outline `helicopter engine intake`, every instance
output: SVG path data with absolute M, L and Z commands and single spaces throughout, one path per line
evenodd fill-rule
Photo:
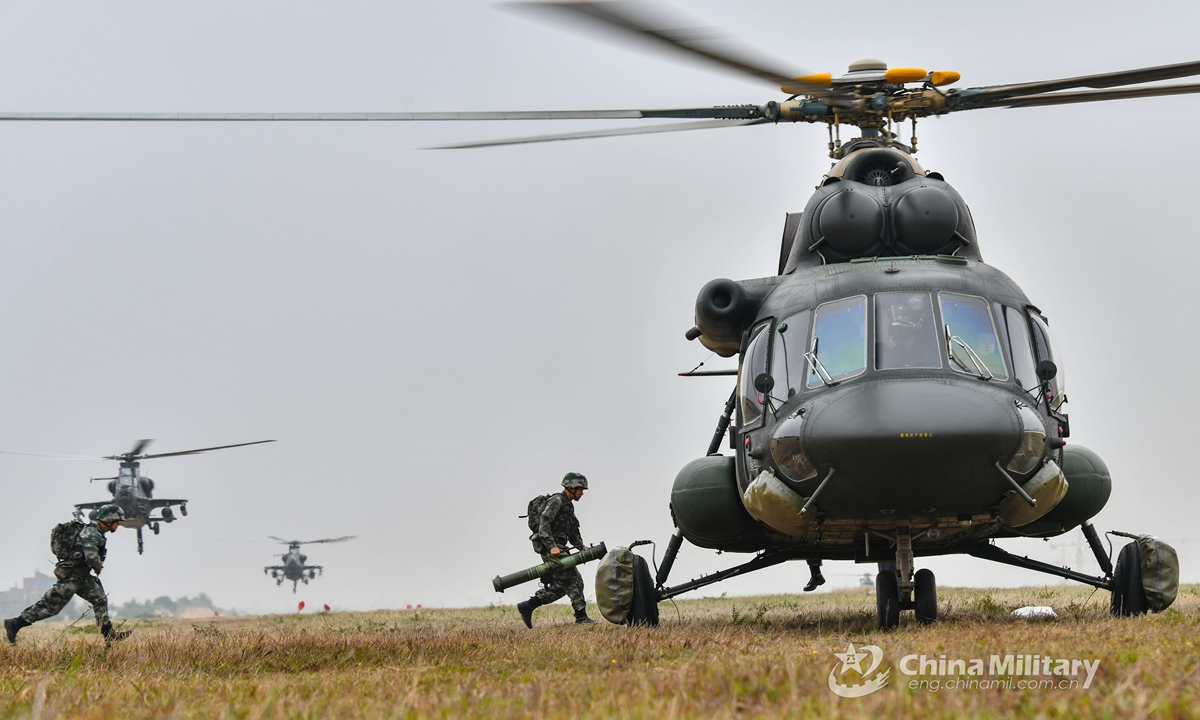
M 711 281 L 700 290 L 695 307 L 695 320 L 702 344 L 722 357 L 731 357 L 739 352 L 743 332 L 752 324 L 765 299 L 778 282 L 776 277 L 741 281 L 719 279 Z

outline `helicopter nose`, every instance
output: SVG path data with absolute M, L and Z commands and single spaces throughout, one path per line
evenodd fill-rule
M 992 463 L 1010 457 L 1020 444 L 1022 427 L 1013 397 L 996 388 L 941 380 L 886 381 L 838 389 L 814 401 L 805 418 L 801 441 L 811 462 L 838 471 L 817 505 L 829 516 L 862 517 L 864 511 L 902 516 L 935 513 L 940 516 L 985 513 L 1010 487 Z

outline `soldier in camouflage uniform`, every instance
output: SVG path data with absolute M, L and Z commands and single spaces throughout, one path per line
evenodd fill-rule
M 97 509 L 95 521 L 84 525 L 76 538 L 60 557 L 54 571 L 58 582 L 38 601 L 26 609 L 17 617 L 3 620 L 8 642 L 15 644 L 19 630 L 37 621 L 55 616 L 65 607 L 75 594 L 91 604 L 97 624 L 107 641 L 122 640 L 129 636 L 129 631 L 114 631 L 108 615 L 107 596 L 98 577 L 102 569 L 106 554 L 105 533 L 114 532 L 124 518 L 122 508 L 109 503 Z
M 573 503 L 581 498 L 588 486 L 586 478 L 581 474 L 570 472 L 562 480 L 563 492 L 549 496 L 541 509 L 537 531 L 531 538 L 535 551 L 541 555 L 544 561 L 549 561 L 562 555 L 568 543 L 581 551 L 587 548 L 580 535 L 580 526 L 574 512 Z M 555 602 L 565 595 L 569 597 L 574 610 L 576 624 L 595 624 L 587 615 L 583 580 L 577 568 L 568 568 L 542 577 L 542 586 L 531 599 L 516 605 L 527 628 L 532 628 L 532 613 L 538 607 Z

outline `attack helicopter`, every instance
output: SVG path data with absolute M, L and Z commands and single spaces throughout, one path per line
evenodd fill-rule
M 293 593 L 295 593 L 298 583 L 302 582 L 307 585 L 310 581 L 323 573 L 323 566 L 315 565 L 307 565 L 307 555 L 300 553 L 300 547 L 304 545 L 345 542 L 358 536 L 346 536 L 308 541 L 284 540 L 275 536 L 268 536 L 270 539 L 288 546 L 288 551 L 280 557 L 284 564 L 264 567 L 264 574 L 268 574 L 276 580 L 277 587 L 287 580 L 293 581 Z
M 118 455 L 97 457 L 75 456 L 35 455 L 41 457 L 61 457 L 77 459 L 114 460 L 119 462 L 118 475 L 113 477 L 90 478 L 90 482 L 107 481 L 107 489 L 112 497 L 108 500 L 74 504 L 74 518 L 81 521 L 85 512 L 89 511 L 89 518 L 94 518 L 96 509 L 107 504 L 116 504 L 124 510 L 125 518 L 119 525 L 136 530 L 138 554 L 144 554 L 143 528 L 148 527 L 155 535 L 159 534 L 162 522 L 170 523 L 175 520 L 174 507 L 178 507 L 181 516 L 187 516 L 187 499 L 154 498 L 155 481 L 140 472 L 140 462 L 144 460 L 197 454 L 215 450 L 274 442 L 267 440 L 166 453 L 147 454 L 143 452 L 153 440 L 144 439 L 136 442 L 131 451 Z M 10 453 L 3 454 L 34 455 L 29 453 Z M 158 509 L 159 516 L 152 514 Z
M 1114 615 L 1146 612 L 1136 542 L 1124 547 L 1113 564 L 1090 521 L 1107 504 L 1112 479 L 1100 455 L 1068 441 L 1066 371 L 1047 316 L 1003 271 L 986 264 L 968 205 L 943 176 L 917 162 L 917 121 L 967 110 L 1033 107 L 1199 93 L 1200 84 L 1145 85 L 1200 74 L 1200 61 L 1045 81 L 960 88 L 958 71 L 891 67 L 875 58 L 854 63 L 843 75 L 804 73 L 724 46 L 714 34 L 636 2 L 531 2 L 514 6 L 574 20 L 764 82 L 783 94 L 764 103 L 688 108 L 511 112 L 296 113 L 2 113 L 0 121 L 434 121 L 675 119 L 681 122 L 468 142 L 440 147 L 466 148 L 800 122 L 827 125 L 832 165 L 802 212 L 786 214 L 776 274 L 751 280 L 714 279 L 700 291 L 687 339 L 738 362 L 737 370 L 686 373 L 737 377 L 706 454 L 680 470 L 671 491 L 670 510 L 676 529 L 653 583 L 659 601 L 786 561 L 817 558 L 882 564 L 875 580 L 879 627 L 896 627 L 902 610 L 912 609 L 921 623 L 937 618 L 936 584 L 932 571 L 914 568 L 916 558 L 959 553 L 1063 577 L 1110 591 Z M 1008 553 L 992 543 L 997 538 L 1056 536 L 1080 528 L 1104 575 L 1095 576 Z M 755 555 L 751 561 L 673 587 L 665 584 L 684 539 L 700 547 Z M 842 127 L 858 128 L 859 136 L 841 140 Z M 899 136 L 905 122 L 913 128 L 908 142 Z M 727 436 L 733 455 L 719 454 Z

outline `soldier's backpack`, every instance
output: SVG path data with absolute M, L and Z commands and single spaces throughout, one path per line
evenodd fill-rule
M 536 497 L 528 502 L 527 509 L 527 515 L 521 517 L 527 518 L 528 525 L 532 533 L 537 534 L 539 528 L 541 513 L 546 503 L 552 496 L 552 493 Z
M 57 559 L 61 561 L 71 561 L 77 559 L 76 554 L 80 552 L 79 541 L 80 532 L 85 527 L 84 523 L 77 521 L 69 521 L 56 525 L 51 531 L 51 549 Z

